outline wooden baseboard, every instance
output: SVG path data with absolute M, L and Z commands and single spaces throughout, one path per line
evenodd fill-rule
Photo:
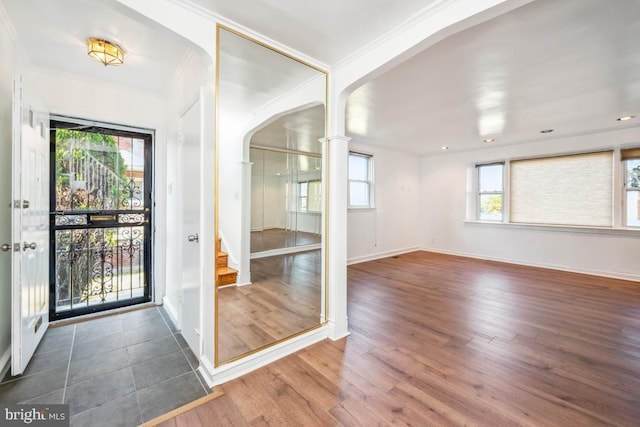
M 203 397 L 164 414 L 151 420 L 139 425 L 139 427 L 154 427 L 195 408 L 219 397 L 225 394 L 219 390 L 215 390 L 209 394 Z

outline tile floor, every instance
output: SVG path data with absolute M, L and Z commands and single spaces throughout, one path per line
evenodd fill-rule
M 153 307 L 88 321 L 49 329 L 46 333 L 24 374 L 18 377 L 5 376 L 0 383 L 0 402 L 7 403 L 70 404 L 71 427 L 92 426 L 135 426 L 199 398 L 210 392 L 196 371 L 198 364 L 196 358 L 161 307 Z

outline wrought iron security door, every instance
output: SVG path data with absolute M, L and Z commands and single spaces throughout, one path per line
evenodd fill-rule
M 55 121 L 51 121 L 51 203 L 50 226 L 51 233 L 50 304 L 50 319 L 55 320 L 150 301 L 151 266 L 151 135 L 147 134 Z

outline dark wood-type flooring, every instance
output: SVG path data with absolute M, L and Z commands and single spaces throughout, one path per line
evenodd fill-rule
M 341 426 L 409 425 L 414 426 L 464 425 L 485 426 L 640 426 L 640 283 L 416 251 L 408 255 L 349 266 L 348 314 L 351 336 L 335 342 L 327 340 L 221 386 L 223 396 L 163 423 L 164 427 L 187 426 Z
M 226 361 L 256 349 L 260 348 L 318 325 L 321 321 L 321 254 L 320 249 L 306 252 L 254 259 L 251 263 L 252 284 L 238 287 L 232 286 L 218 289 L 218 319 L 219 323 L 218 354 L 220 362 Z

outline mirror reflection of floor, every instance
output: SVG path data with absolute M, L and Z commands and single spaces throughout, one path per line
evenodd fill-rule
M 315 250 L 307 252 L 256 259 L 251 261 L 252 285 L 222 288 L 218 290 L 218 320 L 219 324 L 218 359 L 222 362 L 270 344 L 320 324 L 321 302 L 321 250 Z
M 251 232 L 251 251 L 252 253 L 289 247 L 320 243 L 321 241 L 321 234 L 312 233 L 275 228 L 261 231 L 255 231 Z

